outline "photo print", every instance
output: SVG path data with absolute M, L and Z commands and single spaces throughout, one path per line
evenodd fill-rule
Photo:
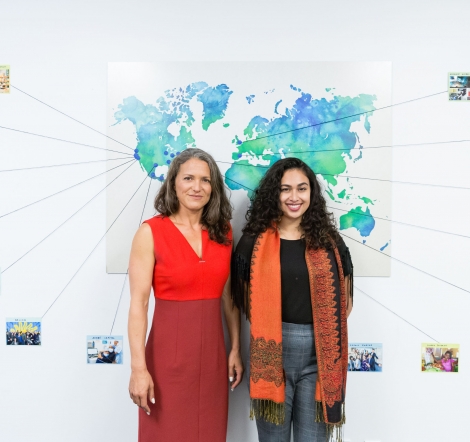
M 10 66 L 8 65 L 0 65 L 0 94 L 9 94 L 10 92 Z
M 449 101 L 470 101 L 470 72 L 465 73 L 449 73 L 448 85 L 449 95 Z
M 93 336 L 87 336 L 87 364 L 123 364 L 123 336 L 105 336 L 95 335 Z
M 383 349 L 381 343 L 349 343 L 348 360 L 349 360 L 348 367 L 348 371 L 367 372 L 382 372 L 383 366 Z
M 421 347 L 421 371 L 424 372 L 453 373 L 457 373 L 459 369 L 459 344 L 447 344 L 423 343 Z
M 23 345 L 36 346 L 41 345 L 41 318 L 6 318 L 6 345 Z

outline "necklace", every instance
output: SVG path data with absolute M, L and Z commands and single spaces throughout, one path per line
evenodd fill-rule
M 301 227 L 300 226 L 295 229 L 295 232 L 285 230 L 278 226 L 278 230 L 282 239 L 297 240 L 302 238 L 303 234 L 299 227 Z

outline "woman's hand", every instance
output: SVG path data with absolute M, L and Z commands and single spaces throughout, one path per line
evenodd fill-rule
M 228 373 L 230 385 L 232 391 L 239 385 L 242 380 L 244 369 L 240 351 L 240 313 L 237 307 L 233 305 L 230 292 L 230 275 L 226 282 L 222 296 L 222 303 L 228 331 L 231 343 L 231 350 L 228 359 Z
M 233 391 L 240 383 L 242 381 L 244 370 L 242 359 L 239 350 L 231 350 L 228 359 L 228 372 L 231 390 Z
M 150 409 L 148 405 L 147 398 L 153 404 L 155 404 L 154 389 L 154 384 L 150 374 L 147 370 L 143 370 L 139 371 L 132 371 L 129 386 L 129 390 L 130 396 L 134 403 L 140 407 L 150 416 Z

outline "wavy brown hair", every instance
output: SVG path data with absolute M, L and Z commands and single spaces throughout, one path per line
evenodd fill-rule
M 321 248 L 332 249 L 331 239 L 336 243 L 340 237 L 335 224 L 333 214 L 327 211 L 326 202 L 322 194 L 320 185 L 312 169 L 300 159 L 294 158 L 285 158 L 278 161 L 271 166 L 260 182 L 258 187 L 254 192 L 251 198 L 251 206 L 246 215 L 247 223 L 243 229 L 243 233 L 256 236 L 262 233 L 279 221 L 283 214 L 280 203 L 281 181 L 285 172 L 290 169 L 297 169 L 306 175 L 309 181 L 311 191 L 310 196 L 310 204 L 303 216 L 300 224 L 307 247 L 315 249 Z
M 176 156 L 171 163 L 168 170 L 167 176 L 160 189 L 155 199 L 154 206 L 159 213 L 165 216 L 169 216 L 178 212 L 179 208 L 179 201 L 176 194 L 175 185 L 175 180 L 182 164 L 193 158 L 206 162 L 210 170 L 211 188 L 211 195 L 208 203 L 204 206 L 201 221 L 202 225 L 207 229 L 210 239 L 218 243 L 226 245 L 231 243 L 228 234 L 230 230 L 230 221 L 232 217 L 232 208 L 225 192 L 224 183 L 220 170 L 211 155 L 201 149 L 193 148 L 188 148 Z

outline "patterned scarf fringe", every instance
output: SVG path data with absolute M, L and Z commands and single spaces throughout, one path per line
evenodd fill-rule
M 326 423 L 326 442 L 344 442 L 343 426 L 346 422 L 344 402 L 341 407 L 341 418 L 340 422 L 336 423 Z M 322 402 L 316 400 L 316 409 L 315 422 L 325 423 Z
M 285 403 L 277 403 L 271 400 L 261 399 L 250 399 L 250 419 L 256 418 L 257 419 L 261 418 L 268 422 L 280 425 L 284 424 L 285 418 Z

